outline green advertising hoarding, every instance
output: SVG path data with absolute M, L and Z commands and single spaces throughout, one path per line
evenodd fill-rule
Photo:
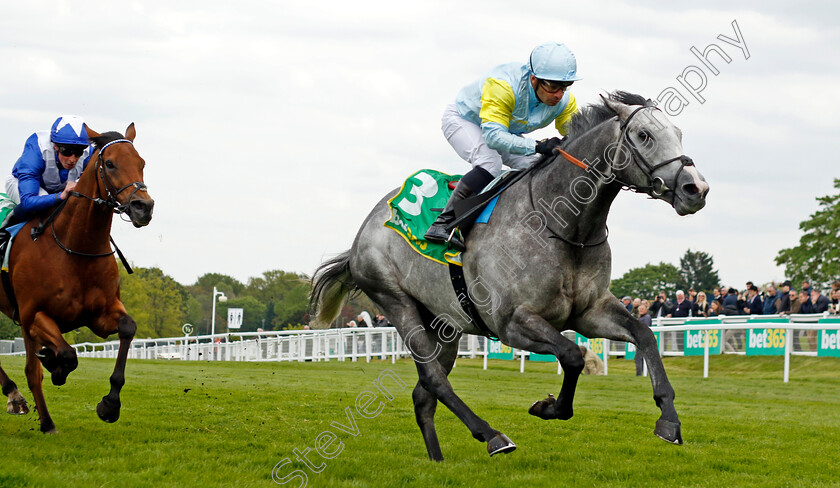
M 722 334 L 720 329 L 707 330 L 684 331 L 684 356 L 701 356 L 705 354 L 705 340 L 708 335 L 709 341 L 709 355 L 713 354 L 717 355 L 721 354 L 721 342 Z M 719 319 L 703 319 L 697 320 L 686 321 L 686 325 L 718 325 L 722 323 Z
M 604 346 L 604 338 L 594 338 L 590 339 L 576 332 L 576 343 L 578 346 L 583 345 L 594 353 L 602 360 L 604 360 L 606 352 Z
M 780 355 L 784 355 L 786 342 L 786 329 L 782 324 L 788 324 L 790 319 L 784 318 L 773 318 L 769 319 L 748 319 L 746 323 L 765 323 L 780 324 L 779 328 L 747 329 L 746 352 L 746 356 L 757 355 L 771 356 Z
M 504 344 L 497 340 L 489 339 L 488 356 L 489 359 L 501 359 L 510 360 L 514 359 L 513 347 Z
M 530 353 L 529 358 L 530 361 L 545 362 L 553 362 L 557 360 L 555 356 L 547 354 Z
M 625 359 L 630 360 L 634 360 L 636 352 L 636 346 L 628 341 L 625 345 Z M 654 332 L 654 336 L 658 346 L 660 339 L 660 333 L 655 331 Z
M 840 357 L 840 329 L 829 329 L 825 330 L 820 330 L 818 337 L 818 346 L 817 355 L 823 357 L 827 356 L 834 357 Z M 840 324 L 840 318 L 825 318 L 819 320 L 819 323 L 832 324 Z

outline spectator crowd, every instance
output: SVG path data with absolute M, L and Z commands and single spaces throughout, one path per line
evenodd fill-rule
M 676 290 L 673 301 L 665 291 L 660 291 L 658 295 L 650 299 L 636 298 L 624 296 L 621 300 L 627 310 L 636 317 L 644 319 L 647 314 L 650 318 L 667 317 L 713 317 L 725 315 L 757 315 L 820 314 L 826 312 L 833 314 L 840 314 L 840 280 L 835 281 L 825 294 L 810 285 L 809 281 L 803 281 L 799 289 L 795 289 L 789 280 L 778 285 L 771 283 L 761 290 L 749 280 L 741 292 L 732 287 L 714 287 L 710 297 L 704 292 L 689 288 L 687 294 L 682 290 Z

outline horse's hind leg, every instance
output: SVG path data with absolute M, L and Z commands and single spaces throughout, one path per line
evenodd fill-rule
M 20 394 L 14 381 L 12 381 L 0 366 L 0 384 L 2 387 L 2 393 L 7 396 L 7 412 L 10 414 L 20 414 L 20 415 L 29 413 L 29 407 L 24 397 Z
M 125 385 L 125 368 L 128 354 L 131 342 L 136 332 L 136 323 L 129 315 L 124 315 L 118 320 L 117 330 L 120 342 L 118 355 L 114 370 L 110 378 L 111 389 L 108 395 L 104 396 L 97 406 L 97 414 L 101 420 L 111 423 L 115 422 L 119 419 L 121 406 L 120 397 L 121 388 Z
M 434 416 L 436 411 L 437 399 L 434 394 L 424 388 L 419 380 L 412 394 L 415 410 L 416 420 L 424 439 L 430 459 L 436 461 L 442 461 L 443 458 L 434 423 Z M 456 340 L 443 345 L 444 347 L 437 359 L 441 364 L 447 374 L 451 371 L 457 355 L 458 341 Z
M 438 359 L 444 349 L 439 338 L 434 336 L 435 332 L 426 330 L 415 305 L 406 296 L 402 301 L 382 294 L 370 296 L 383 308 L 385 313 L 399 331 L 411 353 L 417 367 L 420 385 L 453 412 L 467 427 L 475 439 L 487 443 L 488 451 L 491 455 L 501 452 L 510 452 L 516 447 L 505 435 L 494 429 L 485 421 L 476 415 L 454 392 L 447 378 L 447 371 Z M 450 338 L 447 342 L 461 335 L 451 329 L 448 334 L 440 334 Z M 434 450 L 435 446 L 427 444 L 427 451 L 437 454 Z M 428 401 L 423 395 L 420 400 Z M 447 327 L 445 324 L 437 327 Z M 451 346 L 457 348 L 457 343 Z

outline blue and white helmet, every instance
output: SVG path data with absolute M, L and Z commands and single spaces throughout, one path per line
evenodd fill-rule
M 532 52 L 530 58 L 530 68 L 533 75 L 540 79 L 551 81 L 557 81 L 570 82 L 580 80 L 576 72 L 576 59 L 574 55 L 568 47 L 561 43 L 551 42 L 547 42 L 536 47 Z
M 58 118 L 52 126 L 50 136 L 51 141 L 57 144 L 80 145 L 88 146 L 90 143 L 85 126 L 84 120 L 81 117 L 73 115 L 63 115 Z

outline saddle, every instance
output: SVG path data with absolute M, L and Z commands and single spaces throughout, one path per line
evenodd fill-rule
M 514 183 L 523 177 L 529 171 L 526 169 L 512 169 L 502 173 L 488 184 L 488 185 L 482 192 L 478 194 L 457 202 L 453 205 L 456 218 L 453 222 L 446 226 L 447 232 L 457 227 L 465 239 L 476 222 L 491 201 L 502 193 Z M 456 182 L 450 183 L 450 187 L 453 188 Z M 442 209 L 431 209 L 433 210 L 442 211 Z

